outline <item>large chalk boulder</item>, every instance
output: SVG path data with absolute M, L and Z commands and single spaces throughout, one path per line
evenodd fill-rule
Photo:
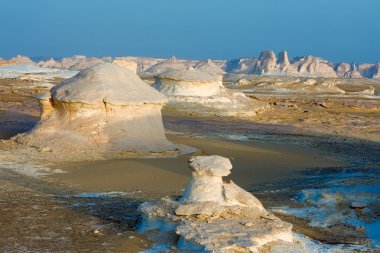
M 228 175 L 232 167 L 229 159 L 219 156 L 198 156 L 190 159 L 189 164 L 192 171 L 190 182 L 181 198 L 171 197 L 166 197 L 160 200 L 155 200 L 143 203 L 139 208 L 143 218 L 138 228 L 140 232 L 157 231 L 159 240 L 176 245 L 179 250 L 186 252 L 257 252 L 264 248 L 269 252 L 271 247 L 276 247 L 280 245 L 289 252 L 303 252 L 303 245 L 294 241 L 291 224 L 284 222 L 266 210 L 258 199 L 232 182 L 223 182 L 222 177 Z M 175 234 L 179 237 L 177 241 Z
M 217 76 L 206 73 L 191 67 L 185 69 L 168 71 L 158 76 L 155 81 L 154 86 L 159 91 L 168 96 L 169 102 L 165 109 L 170 111 L 203 116 L 227 116 L 248 118 L 255 115 L 259 111 L 267 108 L 269 104 L 259 101 L 250 99 L 242 93 L 226 89 L 223 85 L 221 79 Z
M 166 97 L 149 86 L 134 73 L 125 68 L 109 63 L 103 63 L 84 70 L 73 77 L 68 79 L 53 87 L 49 93 L 38 97 L 42 109 L 40 122 L 29 132 L 18 137 L 17 140 L 22 143 L 47 149 L 54 151 L 72 153 L 87 151 L 96 153 L 113 152 L 141 155 L 156 153 L 177 152 L 180 147 L 169 142 L 166 138 L 162 121 L 161 108 L 167 101 Z

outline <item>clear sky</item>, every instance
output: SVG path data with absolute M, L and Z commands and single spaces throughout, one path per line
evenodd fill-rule
M 0 0 L 0 56 L 6 58 L 19 54 L 31 56 L 69 56 L 75 54 L 84 54 L 90 56 L 125 56 L 129 55 L 136 56 L 168 57 L 174 55 L 178 58 L 223 59 L 258 56 L 260 51 L 270 49 L 276 51 L 287 50 L 290 57 L 312 54 L 334 61 L 374 62 L 380 60 L 380 0 L 186 0 L 25 0 Z

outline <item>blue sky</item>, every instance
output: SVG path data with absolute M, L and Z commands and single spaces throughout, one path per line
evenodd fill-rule
M 115 56 L 139 56 L 168 57 L 174 55 L 179 58 L 224 59 L 258 56 L 260 51 L 270 49 L 276 51 L 287 50 L 290 57 L 312 54 L 334 61 L 374 62 L 380 60 L 380 0 L 217 0 L 65 0 L 0 0 L 0 56 L 7 58 L 17 54 L 32 56 L 69 56 L 75 54 L 84 54 L 90 56 L 110 55 Z

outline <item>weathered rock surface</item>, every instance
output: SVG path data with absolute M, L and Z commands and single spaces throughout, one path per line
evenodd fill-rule
M 281 220 L 265 210 L 260 201 L 250 194 L 231 182 L 227 183 L 222 181 L 222 176 L 228 175 L 232 167 L 230 161 L 226 158 L 218 156 L 198 156 L 191 159 L 189 163 L 193 173 L 189 184 L 182 198 L 178 200 L 172 197 L 168 197 L 158 200 L 146 202 L 140 205 L 139 209 L 143 215 L 143 219 L 139 227 L 140 232 L 155 230 L 161 231 L 161 241 L 164 237 L 169 241 L 175 238 L 174 233 L 180 237 L 176 246 L 181 250 L 205 252 L 257 252 L 263 247 L 270 248 L 270 245 L 281 245 L 288 250 L 297 250 L 294 252 L 307 252 L 302 244 L 293 242 L 292 225 Z
M 8 60 L 0 59 L 0 66 L 15 65 L 36 65 L 31 59 L 25 56 L 19 55 L 16 56 Z
M 170 71 L 177 70 L 181 70 L 186 69 L 186 65 L 179 61 L 174 57 L 173 57 L 166 60 L 160 62 L 147 69 L 145 72 L 145 74 L 147 74 L 151 76 L 157 76 L 163 73 Z
M 198 63 L 194 65 L 194 68 L 198 70 L 206 73 L 210 75 L 217 76 L 221 81 L 223 78 L 223 74 L 227 73 L 220 67 L 211 60 L 206 60 L 208 61 L 203 61 Z
M 114 64 L 124 67 L 132 72 L 136 74 L 137 72 L 137 66 L 138 66 L 136 62 L 132 60 L 127 57 L 117 57 L 119 58 L 115 58 L 112 62 Z
M 242 117 L 250 117 L 256 115 L 256 112 L 267 108 L 268 104 L 253 100 L 247 97 L 242 93 L 225 89 L 220 78 L 216 76 L 205 73 L 190 67 L 186 69 L 168 71 L 158 76 L 154 84 L 155 88 L 168 96 L 169 102 L 165 109 L 179 112 L 203 115 Z
M 227 86 L 228 88 L 235 89 L 243 91 L 255 92 L 260 93 L 281 93 L 283 94 L 288 93 L 311 94 L 345 94 L 346 92 L 337 86 L 334 80 L 317 80 L 309 78 L 304 81 L 299 80 L 290 80 L 287 82 L 270 80 L 257 83 L 246 79 L 242 79 L 238 81 Z
M 375 80 L 380 80 L 380 62 L 375 63 L 377 64 L 365 64 L 359 65 L 359 71 L 362 75 L 363 76 L 368 78 L 377 79 Z
M 130 71 L 114 64 L 104 63 L 79 72 L 76 76 L 65 80 L 51 89 L 50 93 L 38 97 L 42 109 L 40 122 L 29 132 L 17 137 L 17 141 L 29 146 L 36 146 L 42 148 L 48 148 L 54 152 L 61 152 L 72 153 L 84 151 L 97 153 L 108 152 L 118 152 L 142 154 L 173 152 L 177 152 L 180 147 L 169 142 L 165 136 L 161 115 L 161 108 L 167 101 L 166 97 L 147 85 L 136 75 Z

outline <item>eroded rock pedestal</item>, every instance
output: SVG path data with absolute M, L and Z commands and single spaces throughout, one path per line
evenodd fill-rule
M 87 69 L 53 87 L 49 93 L 38 97 L 42 109 L 41 120 L 31 131 L 15 138 L 18 142 L 28 146 L 32 146 L 55 152 L 75 154 L 87 151 L 91 156 L 95 153 L 119 153 L 134 156 L 166 156 L 170 154 L 177 154 L 185 146 L 172 144 L 166 138 L 162 121 L 161 108 L 167 101 L 166 97 L 146 84 L 134 73 L 122 67 L 109 63 L 103 63 Z
M 160 241 L 171 239 L 180 251 L 198 252 L 281 252 L 279 250 L 293 250 L 290 252 L 305 252 L 300 244 L 293 242 L 292 225 L 281 220 L 272 214 L 266 211 L 259 200 L 232 182 L 223 182 L 221 177 L 229 175 L 232 167 L 229 159 L 219 156 L 198 156 L 190 159 L 189 164 L 193 172 L 190 182 L 181 198 L 167 197 L 160 200 L 145 202 L 139 208 L 143 215 L 142 221 L 139 227 L 140 232 L 157 230 L 161 232 L 157 235 Z
M 260 111 L 268 109 L 270 107 L 267 103 L 249 98 L 242 93 L 230 90 L 224 88 L 220 76 L 211 74 L 189 67 L 186 69 L 174 70 L 165 72 L 158 76 L 153 86 L 162 93 L 168 96 L 169 101 L 165 108 L 170 111 L 194 115 L 207 116 L 224 116 L 244 118 L 249 118 L 256 115 Z

